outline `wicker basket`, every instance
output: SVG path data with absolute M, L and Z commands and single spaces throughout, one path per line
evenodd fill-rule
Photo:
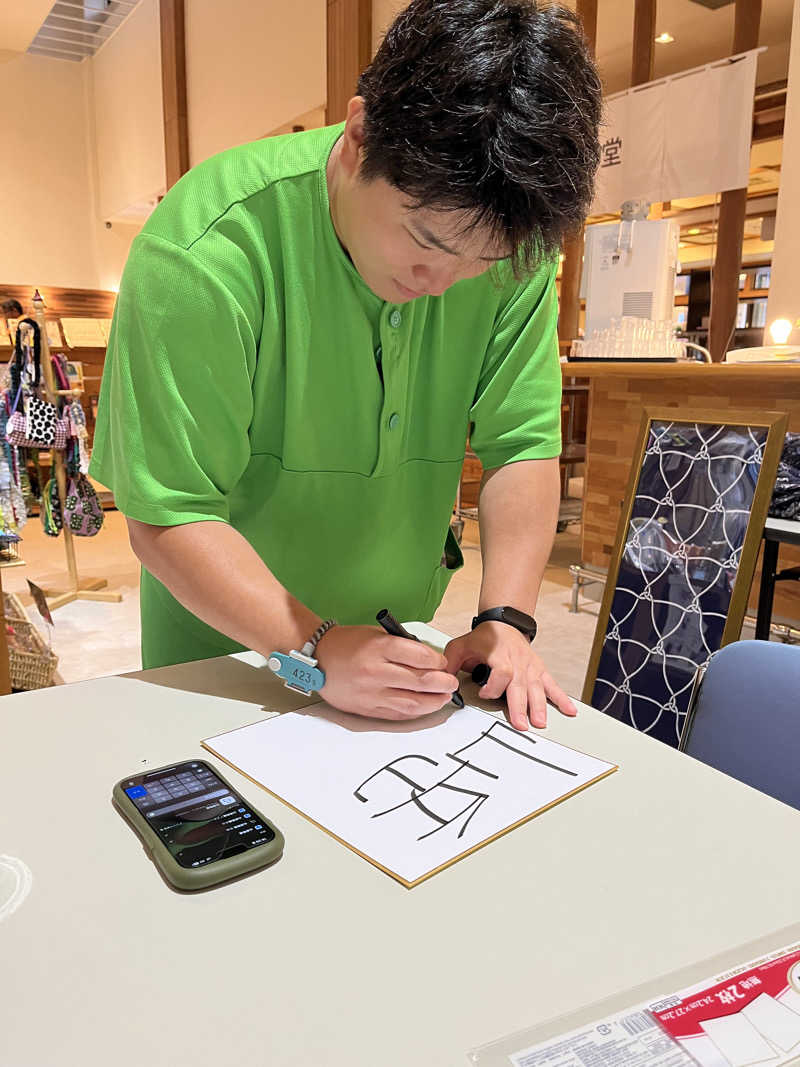
M 48 687 L 52 684 L 59 658 L 46 645 L 38 629 L 30 620 L 18 597 L 14 594 L 4 593 L 4 611 L 7 633 L 11 687 L 15 690 L 32 690 Z

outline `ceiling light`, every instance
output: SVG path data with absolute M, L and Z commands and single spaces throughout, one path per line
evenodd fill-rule
M 655 37 L 655 42 L 661 44 L 666 44 L 673 43 L 675 39 L 669 32 L 663 32 Z
M 693 228 L 688 231 L 688 235 L 694 236 L 699 235 L 701 231 L 700 230 L 699 228 Z

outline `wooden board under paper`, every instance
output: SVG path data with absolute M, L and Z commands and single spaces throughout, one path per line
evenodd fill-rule
M 320 702 L 306 709 L 288 713 L 204 740 L 204 747 L 392 877 L 410 888 L 472 852 L 614 772 L 618 767 L 549 740 L 539 731 L 520 733 L 478 708 L 448 709 L 414 722 L 389 722 L 349 715 Z M 470 803 L 474 807 L 444 826 L 437 819 L 447 819 Z

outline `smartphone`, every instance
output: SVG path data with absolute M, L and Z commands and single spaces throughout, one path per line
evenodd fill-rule
M 114 786 L 112 796 L 115 805 L 142 839 L 148 852 L 169 883 L 181 890 L 203 889 L 271 864 L 281 856 L 285 844 L 281 832 L 236 792 L 217 770 L 203 760 L 197 759 L 163 767 L 123 779 Z

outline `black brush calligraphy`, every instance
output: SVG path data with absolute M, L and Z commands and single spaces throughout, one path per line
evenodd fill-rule
M 577 772 L 534 755 L 532 750 L 538 742 L 535 738 L 522 734 L 503 723 L 496 722 L 480 733 L 477 738 L 453 752 L 446 752 L 441 762 L 422 754 L 408 754 L 392 760 L 365 779 L 354 791 L 354 797 L 366 805 L 371 799 L 372 787 L 380 779 L 380 790 L 398 791 L 399 801 L 369 815 L 373 819 L 387 816 L 411 805 L 434 825 L 416 839 L 421 841 L 453 824 L 459 824 L 457 838 L 461 838 L 480 809 L 494 794 L 493 787 L 501 782 L 503 770 L 508 771 L 510 759 L 515 763 L 521 758 L 571 777 L 577 777 Z M 465 803 L 454 812 L 441 810 L 449 802 L 460 802 L 463 796 Z M 464 781 L 471 774 L 481 776 L 475 781 Z

